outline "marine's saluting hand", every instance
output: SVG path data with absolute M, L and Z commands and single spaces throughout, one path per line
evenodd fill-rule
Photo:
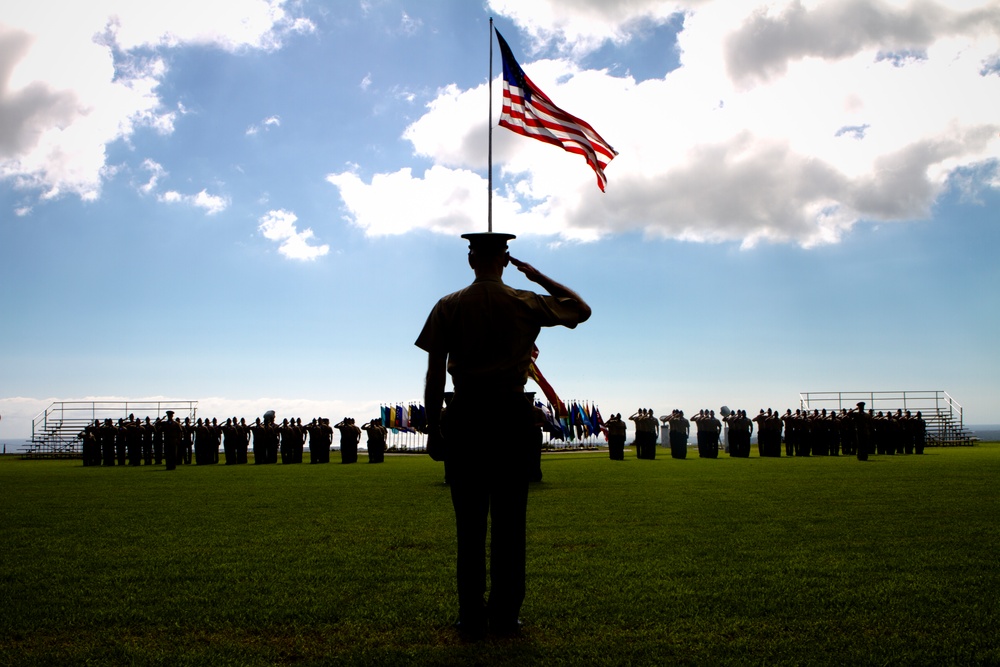
M 542 274 L 531 265 L 515 258 L 508 253 L 508 258 L 513 265 L 520 271 L 531 281 L 537 283 Z

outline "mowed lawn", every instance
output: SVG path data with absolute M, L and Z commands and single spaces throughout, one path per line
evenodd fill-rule
M 513 665 L 1000 664 L 1000 443 L 985 443 L 972 448 L 928 449 L 924 456 L 874 456 L 866 464 L 847 457 L 716 459 L 674 460 L 660 447 L 655 461 L 610 461 L 604 452 L 548 454 L 543 459 L 544 482 L 532 486 L 529 503 L 528 596 L 522 611 L 523 637 L 463 644 L 451 627 L 456 615 L 453 517 L 442 467 L 425 456 L 389 456 L 382 465 L 354 465 L 188 466 L 169 473 L 161 467 L 83 468 L 78 461 L 26 461 L 6 456 L 0 463 L 0 665 L 307 665 L 508 664 Z

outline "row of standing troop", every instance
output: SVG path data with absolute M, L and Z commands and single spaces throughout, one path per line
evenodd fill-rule
M 792 413 L 789 408 L 782 416 L 773 410 L 762 411 L 751 420 L 750 433 L 754 422 L 758 425 L 758 445 L 762 456 L 781 456 L 782 432 L 786 456 L 832 455 L 854 455 L 863 460 L 870 454 L 924 454 L 927 425 L 920 410 L 914 414 L 908 410 L 884 411 L 865 410 L 865 402 L 858 402 L 855 408 L 828 411 L 815 409 L 811 412 L 799 409 Z M 735 423 L 744 450 L 749 454 L 749 435 L 742 435 L 748 431 L 745 412 Z M 730 450 L 733 446 L 734 422 L 730 422 Z
M 714 410 L 701 410 L 688 421 L 682 410 L 673 410 L 671 414 L 657 419 L 651 410 L 641 409 L 627 419 L 635 423 L 634 445 L 638 459 L 655 459 L 655 448 L 661 432 L 660 421 L 673 458 L 686 458 L 691 422 L 695 424 L 699 456 L 703 458 L 717 458 L 723 429 L 727 430 L 724 448 L 732 458 L 750 456 L 752 436 L 756 426 L 759 455 L 763 457 L 780 457 L 783 441 L 786 456 L 832 455 L 853 455 L 863 460 L 870 454 L 922 454 L 926 443 L 926 423 L 920 411 L 915 414 L 899 409 L 895 413 L 865 410 L 865 402 L 859 402 L 854 409 L 840 411 L 789 409 L 782 415 L 768 408 L 750 419 L 744 410 L 721 409 L 722 419 L 717 418 Z M 623 460 L 627 426 L 618 413 L 606 423 L 610 459 Z
M 308 443 L 311 464 L 329 463 L 335 428 L 340 432 L 341 463 L 357 462 L 358 445 L 362 432 L 367 432 L 369 463 L 383 462 L 386 448 L 387 431 L 379 417 L 359 427 L 353 418 L 346 418 L 332 427 L 328 418 L 315 418 L 305 425 L 300 418 L 284 419 L 279 425 L 272 410 L 248 426 L 245 419 L 229 418 L 221 424 L 215 419 L 195 419 L 174 417 L 174 411 L 167 411 L 163 418 L 141 420 L 132 415 L 114 422 L 109 418 L 89 425 L 78 436 L 82 442 L 83 466 L 143 465 L 165 464 L 169 470 L 180 464 L 210 465 L 220 463 L 219 449 L 221 445 L 226 465 L 246 464 L 251 450 L 256 464 L 278 463 L 301 463 Z
M 328 418 L 316 418 L 304 425 L 301 418 L 283 419 L 279 425 L 272 410 L 249 425 L 244 418 L 231 417 L 221 423 L 216 419 L 175 418 L 173 410 L 164 417 L 138 419 L 131 413 L 127 418 L 96 420 L 79 434 L 85 466 L 148 465 L 167 463 L 168 467 L 193 463 L 203 465 L 220 463 L 220 446 L 226 465 L 247 464 L 251 451 L 255 464 L 281 463 L 301 463 L 308 445 L 311 463 L 329 463 L 334 428 L 340 431 L 340 454 L 342 463 L 356 463 L 361 433 L 367 432 L 369 462 L 383 462 L 389 433 L 426 433 L 426 409 L 420 404 L 402 405 L 381 405 L 380 416 L 358 427 L 353 418 L 346 418 L 332 427 Z M 574 401 L 555 410 L 549 405 L 535 403 L 544 419 L 543 429 L 553 438 L 570 441 L 604 433 L 605 425 L 597 407 Z M 175 433 L 178 442 L 168 447 L 165 439 Z M 172 428 L 173 422 L 180 426 L 179 431 Z

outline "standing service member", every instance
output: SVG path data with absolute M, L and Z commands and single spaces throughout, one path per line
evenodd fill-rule
M 459 634 L 465 639 L 480 639 L 488 632 L 501 636 L 519 633 L 519 613 L 525 594 L 525 532 L 528 485 L 532 448 L 538 428 L 524 391 L 533 345 L 541 327 L 561 325 L 572 328 L 590 318 L 591 310 L 578 294 L 507 254 L 507 241 L 516 237 L 509 234 L 488 232 L 462 235 L 469 241 L 468 263 L 476 275 L 472 284 L 439 300 L 432 310 L 415 344 L 429 354 L 425 393 L 429 453 L 435 460 L 446 461 L 457 530 L 457 580 L 459 600 Z M 510 262 L 529 280 L 544 288 L 546 296 L 504 285 L 501 274 Z M 486 600 L 486 540 L 488 516 L 491 520 L 490 591 Z M 447 373 L 451 374 L 454 392 L 442 421 L 442 407 Z M 484 416 L 484 406 L 489 406 L 489 415 L 504 415 L 504 423 L 494 426 Z

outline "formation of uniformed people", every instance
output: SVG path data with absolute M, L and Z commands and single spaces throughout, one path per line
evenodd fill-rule
M 357 449 L 360 439 L 362 430 L 356 425 L 354 418 L 346 418 L 334 426 L 341 433 L 340 450 L 342 463 L 355 463 L 357 460 Z
M 671 414 L 662 420 L 669 428 L 669 440 L 672 458 L 681 459 L 686 458 L 687 450 L 687 442 L 690 431 L 690 422 L 685 418 L 682 410 L 674 409 Z
M 696 425 L 696 435 L 699 454 L 700 458 L 717 458 L 722 424 L 715 416 L 715 411 L 702 409 L 689 420 Z
M 277 463 L 279 457 L 283 464 L 302 463 L 307 441 L 311 463 L 329 463 L 334 429 L 327 418 L 314 418 L 310 423 L 303 425 L 301 418 L 286 418 L 279 425 L 272 410 L 249 426 L 244 418 L 230 417 L 221 425 L 217 419 L 181 419 L 168 409 L 164 417 L 139 419 L 131 413 L 128 418 L 96 420 L 80 433 L 84 466 L 165 465 L 170 470 L 185 464 L 207 465 L 220 463 L 220 444 L 226 465 L 247 464 L 252 450 L 255 464 Z M 361 431 L 354 423 L 354 418 L 347 418 L 335 427 L 342 431 L 341 454 L 343 463 L 357 462 L 357 447 Z M 383 462 L 388 430 L 381 425 L 381 419 L 374 419 L 363 427 L 368 432 L 369 462 Z
M 624 460 L 624 451 L 627 432 L 627 427 L 620 414 L 614 414 L 605 423 L 608 439 L 609 455 L 612 460 Z
M 387 438 L 388 430 L 383 426 L 381 418 L 371 419 L 371 421 L 359 428 L 367 433 L 367 447 L 369 455 L 369 463 L 380 463 L 384 461 L 384 456 L 387 446 Z
M 224 460 L 226 465 L 247 464 L 252 450 L 255 464 L 302 463 L 307 444 L 311 464 L 329 463 L 335 428 L 340 432 L 341 463 L 356 463 L 361 433 L 366 432 L 369 463 L 383 463 L 389 432 L 379 417 L 359 426 L 349 417 L 332 427 L 328 418 L 315 418 L 305 425 L 300 418 L 289 418 L 277 423 L 272 410 L 249 426 L 243 418 L 230 417 L 222 425 L 215 419 L 176 418 L 171 410 L 166 417 L 137 419 L 132 413 L 127 418 L 96 420 L 80 434 L 84 466 L 167 465 L 168 469 L 187 464 L 210 465 Z M 863 402 L 853 409 L 786 410 L 783 415 L 768 407 L 750 419 L 745 410 L 723 410 L 721 422 L 713 410 L 701 410 L 688 421 L 680 409 L 660 419 L 670 435 L 665 437 L 673 458 L 685 458 L 691 423 L 695 425 L 699 458 L 718 458 L 723 422 L 728 430 L 728 456 L 740 458 L 750 457 L 752 436 L 756 432 L 760 457 L 798 456 L 855 456 L 866 459 L 869 454 L 923 454 L 926 441 L 926 423 L 919 410 L 867 411 Z M 657 420 L 650 409 L 640 409 L 628 419 L 634 422 L 636 458 L 654 459 L 658 435 Z M 605 422 L 610 459 L 623 460 L 627 434 L 626 424 L 619 412 Z
M 670 415 L 660 418 L 667 432 L 672 458 L 685 458 L 691 422 L 695 425 L 699 457 L 717 459 L 720 446 L 723 423 L 728 431 L 728 452 L 730 457 L 745 458 L 750 456 L 752 436 L 756 430 L 759 457 L 781 457 L 783 444 L 785 456 L 846 455 L 866 459 L 869 454 L 923 454 L 926 442 L 926 423 L 920 411 L 913 413 L 908 410 L 885 411 L 865 410 L 865 403 L 860 401 L 854 409 L 826 410 L 787 410 L 783 415 L 772 409 L 761 409 L 755 417 L 749 418 L 745 410 L 724 409 L 721 421 L 712 410 L 701 410 L 688 421 L 681 410 L 673 410 Z M 651 446 L 648 431 L 640 426 L 653 412 L 642 408 L 629 419 L 636 423 L 634 443 L 637 459 L 654 458 L 645 449 L 655 449 L 655 434 Z M 607 422 L 610 458 L 619 460 L 623 458 L 624 425 L 619 416 Z M 622 454 L 618 450 L 618 437 L 622 442 Z M 616 432 L 616 440 L 612 441 L 612 427 Z
M 799 409 L 793 413 L 789 409 L 780 418 L 784 431 L 785 451 L 787 456 L 834 455 L 854 455 L 864 458 L 870 453 L 883 454 L 923 454 L 926 438 L 926 423 L 919 410 L 914 415 L 908 410 L 884 411 L 865 410 L 864 402 L 859 402 L 854 409 L 804 411 Z
M 655 448 L 657 440 L 657 420 L 652 411 L 640 408 L 636 413 L 628 418 L 635 423 L 635 438 L 634 442 L 636 450 L 636 457 L 642 459 L 655 459 Z

